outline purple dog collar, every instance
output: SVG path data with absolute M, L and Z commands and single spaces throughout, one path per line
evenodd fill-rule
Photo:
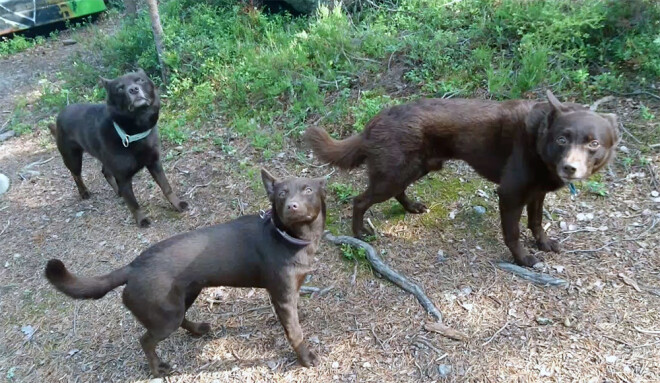
M 278 233 L 288 242 L 295 245 L 304 246 L 311 244 L 311 241 L 300 239 L 293 237 L 284 231 L 278 228 L 275 224 L 272 218 L 272 209 L 265 211 L 260 211 L 259 214 L 260 217 L 265 220 L 269 220 L 273 225 Z

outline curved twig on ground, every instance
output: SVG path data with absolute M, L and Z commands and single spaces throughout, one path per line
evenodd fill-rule
M 496 265 L 501 269 L 508 272 L 512 273 L 520 277 L 528 280 L 532 282 L 537 284 L 547 286 L 545 285 L 564 287 L 568 285 L 568 282 L 562 279 L 555 278 L 549 275 L 531 271 L 525 268 L 506 262 L 498 262 Z
M 345 244 L 365 249 L 367 259 L 374 269 L 390 281 L 402 289 L 414 295 L 426 311 L 430 314 L 435 317 L 438 322 L 442 322 L 442 315 L 420 287 L 388 266 L 379 256 L 372 246 L 361 240 L 347 236 L 334 236 L 327 230 L 323 236 L 330 242 L 336 245 Z

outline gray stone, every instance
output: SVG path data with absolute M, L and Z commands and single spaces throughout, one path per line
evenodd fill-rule
M 482 215 L 486 213 L 486 211 L 485 207 L 477 205 L 473 207 L 474 210 L 477 214 Z
M 8 191 L 8 190 L 10 186 L 10 182 L 9 178 L 5 175 L 1 173 L 0 174 L 0 195 L 1 195 Z
M 442 378 L 446 378 L 450 375 L 452 370 L 452 366 L 450 365 L 445 364 L 441 364 L 439 365 L 438 366 L 438 372 L 440 377 Z
M 14 136 L 15 136 L 15 132 L 12 130 L 11 130 L 4 133 L 0 134 L 0 142 L 4 141 Z

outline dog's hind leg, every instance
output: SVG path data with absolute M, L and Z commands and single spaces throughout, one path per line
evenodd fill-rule
M 209 323 L 203 322 L 193 322 L 184 317 L 181 327 L 188 331 L 191 335 L 196 337 L 201 336 L 209 332 L 211 328 Z M 187 311 L 193 303 L 201 291 L 201 289 L 195 289 L 195 290 L 188 292 L 186 296 L 185 306 Z
M 105 178 L 115 193 L 115 194 L 120 195 L 119 192 L 118 186 L 114 176 L 105 166 L 102 166 L 102 172 Z
M 155 378 L 167 375 L 172 370 L 169 364 L 162 361 L 158 356 L 156 352 L 156 347 L 158 343 L 168 337 L 174 330 L 166 329 L 159 329 L 155 330 L 149 329 L 147 331 L 140 339 L 140 343 L 145 354 L 151 371 Z
M 166 177 L 159 159 L 153 163 L 146 166 L 152 176 L 159 186 L 167 199 L 173 206 L 178 212 L 188 209 L 188 203 L 184 201 L 180 201 L 176 194 L 174 192 Z
M 542 226 L 543 210 L 543 204 L 545 193 L 543 192 L 536 192 L 533 196 L 529 203 L 527 204 L 528 220 L 528 228 L 531 230 L 536 242 L 537 247 L 542 251 L 552 251 L 558 253 L 560 250 L 559 242 L 555 240 L 549 239 Z
M 119 193 L 122 197 L 127 205 L 139 227 L 147 227 L 152 223 L 146 216 L 140 207 L 134 195 L 131 178 L 123 179 L 125 178 L 117 178 L 118 189 Z
M 81 176 L 82 164 L 83 151 L 80 149 L 68 149 L 64 150 L 60 149 L 65 166 L 69 169 L 72 174 L 75 183 L 82 199 L 86 199 L 90 198 L 90 193 L 83 181 Z

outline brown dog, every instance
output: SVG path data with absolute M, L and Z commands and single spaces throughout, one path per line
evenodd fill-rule
M 141 227 L 150 226 L 150 221 L 139 206 L 133 192 L 132 181 L 133 176 L 144 167 L 148 169 L 168 200 L 177 211 L 182 211 L 188 208 L 188 203 L 180 200 L 173 191 L 164 173 L 160 159 L 160 143 L 156 124 L 159 117 L 160 102 L 156 88 L 144 71 L 140 69 L 136 72 L 126 74 L 112 80 L 100 78 L 107 92 L 107 100 L 105 104 L 72 104 L 63 109 L 57 118 L 56 124 L 48 126 L 55 138 L 64 163 L 71 172 L 82 200 L 89 198 L 90 194 L 81 177 L 83 151 L 87 152 L 102 162 L 102 173 L 116 194 L 122 197 L 130 210 L 137 224 Z
M 546 192 L 557 190 L 569 182 L 585 179 L 603 167 L 612 158 L 618 139 L 616 115 L 593 112 L 578 104 L 560 103 L 549 90 L 547 102 L 517 100 L 502 102 L 460 99 L 425 99 L 383 110 L 369 122 L 362 133 L 340 141 L 332 139 L 324 130 L 312 127 L 307 130 L 304 137 L 321 160 L 344 169 L 354 168 L 366 161 L 369 178 L 367 190 L 354 198 L 352 227 L 355 237 L 364 234 L 363 215 L 371 205 L 395 197 L 409 213 L 422 213 L 427 209 L 422 203 L 411 201 L 405 194 L 406 187 L 431 171 L 441 170 L 444 161 L 451 159 L 464 160 L 482 176 L 500 185 L 498 189 L 500 212 L 505 243 L 519 265 L 532 266 L 539 261 L 526 252 L 519 242 L 519 222 L 523 208 L 527 206 L 528 224 L 539 248 L 544 251 L 560 251 L 558 242 L 547 237 L 542 227 L 543 203 Z
M 302 365 L 309 367 L 317 364 L 317 356 L 305 345 L 297 311 L 299 289 L 310 269 L 310 261 L 318 247 L 325 223 L 325 179 L 292 178 L 278 180 L 262 169 L 262 179 L 272 206 L 270 211 L 262 215 L 245 216 L 229 222 L 178 235 L 151 246 L 128 265 L 103 276 L 95 277 L 79 277 L 69 273 L 61 261 L 54 258 L 47 263 L 45 276 L 60 291 L 71 297 L 79 299 L 99 299 L 112 289 L 124 284 L 123 302 L 148 331 L 139 339 L 153 375 L 160 376 L 169 373 L 170 367 L 159 359 L 155 351 L 156 345 L 180 327 L 199 337 L 210 330 L 209 323 L 194 323 L 185 318 L 185 314 L 203 288 L 209 286 L 256 287 L 267 289 L 284 330 Z

